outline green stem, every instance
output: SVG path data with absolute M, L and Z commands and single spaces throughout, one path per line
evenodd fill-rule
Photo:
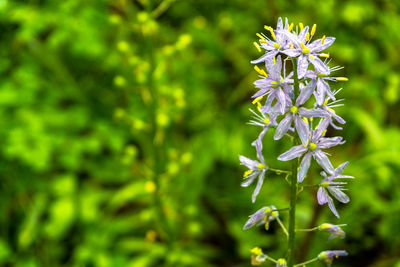
M 288 250 L 288 267 L 293 267 L 294 265 L 295 249 L 294 251 L 295 245 L 295 216 L 296 212 L 297 190 L 297 173 L 298 161 L 294 160 L 292 164 L 292 173 L 290 187 L 291 187 L 290 194 L 290 204 L 289 223 L 289 227 Z M 297 63 L 296 59 L 292 59 L 293 68 L 294 76 L 294 102 L 298 96 L 299 90 L 299 84 L 297 70 Z M 298 137 L 293 139 L 293 144 L 296 145 L 298 144 Z
M 318 260 L 317 256 L 316 258 L 297 264 L 293 266 L 297 267 L 301 267 L 306 265 L 307 264 L 314 262 Z

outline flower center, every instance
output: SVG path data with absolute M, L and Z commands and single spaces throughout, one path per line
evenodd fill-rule
M 325 77 L 326 75 L 324 73 L 320 73 L 316 76 L 319 77 Z
M 329 186 L 329 182 L 324 182 L 320 183 L 320 186 L 325 187 L 323 188 L 327 188 Z
M 297 113 L 298 109 L 296 106 L 292 106 L 290 109 L 290 112 L 294 113 L 293 114 Z
M 259 169 L 263 169 L 265 166 L 265 165 L 261 163 L 257 165 L 258 170 Z
M 280 83 L 277 81 L 272 81 L 270 84 L 270 85 L 272 88 L 276 88 L 280 86 Z
M 313 151 L 314 150 L 318 147 L 317 146 L 315 143 L 310 143 L 309 145 L 309 149 Z
M 267 118 L 263 120 L 265 124 L 269 124 L 270 122 L 271 121 Z
M 305 54 L 309 53 L 310 52 L 309 48 L 305 46 L 303 42 L 301 44 L 302 49 L 302 53 Z

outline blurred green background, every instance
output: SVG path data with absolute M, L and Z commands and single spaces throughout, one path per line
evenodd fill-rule
M 339 96 L 346 98 L 345 106 L 336 111 L 348 121 L 343 131 L 330 131 L 330 135 L 343 135 L 348 143 L 330 151 L 334 165 L 350 160 L 345 173 L 357 177 L 349 186 L 350 204 L 339 206 L 340 220 L 336 219 L 325 205 L 322 209 L 315 202 L 315 190 L 301 193 L 297 214 L 298 227 L 313 226 L 322 222 L 346 223 L 347 239 L 327 241 L 328 233 L 318 233 L 314 235 L 297 234 L 298 260 L 313 258 L 323 249 L 346 249 L 350 255 L 334 262 L 334 266 L 400 266 L 400 73 L 400 2 L 387 0 L 366 1 L 360 0 L 290 1 L 232 0 L 177 1 L 169 0 L 64 0 L 0 0 L 0 7 L 0 214 L 0 266 L 250 266 L 250 249 L 257 245 L 274 258 L 283 257 L 287 242 L 275 223 L 267 233 L 262 227 L 243 231 L 242 227 L 248 215 L 265 205 L 288 206 L 288 187 L 281 176 L 269 175 L 256 202 L 251 204 L 252 187 L 240 188 L 244 167 L 239 165 L 238 154 L 255 158 L 255 151 L 250 145 L 261 129 L 246 124 L 249 118 L 250 96 L 256 91 L 252 83 L 257 77 L 249 61 L 260 56 L 252 44 L 265 24 L 275 26 L 278 17 L 288 17 L 292 23 L 317 24 L 317 36 L 334 36 L 338 39 L 329 50 L 334 64 L 344 66 L 337 75 L 350 77 Z M 285 168 L 285 163 L 276 162 L 276 157 L 290 146 L 285 140 L 273 142 L 271 132 L 263 139 L 267 164 Z M 307 180 L 317 182 L 319 170 L 314 163 L 313 174 Z M 281 212 L 285 223 L 288 215 Z M 318 262 L 309 266 L 323 266 Z

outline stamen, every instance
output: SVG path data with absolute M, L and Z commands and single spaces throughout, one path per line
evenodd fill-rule
M 325 44 L 324 43 L 326 36 L 324 35 L 321 40 L 321 44 Z
M 267 118 L 263 120 L 265 124 L 269 124 L 270 123 L 270 119 Z
M 265 41 L 265 39 L 261 34 L 257 33 L 256 34 L 260 39 Z
M 293 114 L 297 113 L 298 109 L 296 106 L 292 106 L 290 109 L 290 110 Z
M 267 73 L 262 69 L 260 69 L 256 64 L 254 67 L 254 70 L 258 72 L 259 74 L 264 76 L 267 77 L 268 77 Z
M 327 131 L 326 128 L 321 134 L 321 136 L 325 136 L 325 135 Z
M 243 176 L 244 178 L 250 175 L 253 171 L 254 170 L 248 170 L 244 172 Z
M 348 81 L 348 78 L 346 77 L 337 77 L 336 80 L 339 81 Z
M 256 98 L 252 101 L 252 104 L 255 104 L 262 100 L 263 96 L 260 96 Z
M 288 31 L 291 32 L 294 26 L 294 25 L 295 24 L 291 23 L 288 28 Z
M 319 54 L 320 57 L 329 58 L 330 55 L 326 53 L 323 53 Z
M 265 165 L 261 163 L 257 165 L 258 170 L 259 169 L 261 169 L 265 168 Z
M 260 47 L 257 42 L 255 42 L 253 43 L 256 48 L 258 51 L 259 52 L 261 52 L 262 51 Z
M 306 41 L 309 41 L 310 37 L 310 35 L 307 31 L 306 36 Z
M 318 147 L 317 146 L 315 143 L 310 143 L 309 148 L 309 149 L 313 151 L 314 150 Z
M 271 35 L 273 38 L 274 39 L 276 40 L 276 36 L 275 35 L 272 27 L 268 26 L 265 25 L 264 28 L 269 31 L 270 31 Z
M 274 55 L 273 59 L 273 63 L 276 64 L 276 57 Z
M 277 49 L 281 48 L 280 47 L 280 45 L 278 43 L 274 43 L 274 47 Z
M 306 54 L 310 52 L 309 48 L 305 46 L 303 42 L 300 43 L 300 44 L 302 48 L 302 53 L 305 54 Z
M 304 27 L 303 23 L 299 23 L 300 28 L 301 32 L 304 28 Z
M 311 35 L 313 36 L 315 34 L 317 25 L 315 24 L 314 24 L 311 31 Z

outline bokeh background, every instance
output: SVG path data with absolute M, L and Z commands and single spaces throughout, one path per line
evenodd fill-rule
M 255 158 L 255 151 L 250 145 L 260 129 L 245 124 L 249 120 L 250 96 L 256 91 L 252 83 L 257 77 L 249 61 L 260 56 L 252 43 L 265 24 L 274 26 L 279 16 L 287 17 L 294 23 L 317 24 L 317 36 L 334 36 L 338 39 L 329 50 L 334 64 L 346 67 L 337 75 L 350 77 L 341 93 L 346 105 L 336 111 L 348 121 L 343 131 L 329 131 L 330 135 L 343 135 L 348 143 L 330 151 L 335 167 L 347 160 L 351 162 L 345 173 L 357 177 L 349 186 L 350 204 L 339 205 L 340 221 L 326 208 L 315 204 L 315 190 L 306 190 L 300 196 L 297 217 L 298 227 L 313 226 L 323 222 L 346 223 L 347 239 L 327 241 L 327 233 L 297 234 L 298 260 L 313 258 L 323 249 L 346 249 L 350 255 L 335 262 L 335 266 L 400 266 L 400 52 L 400 2 L 387 0 L 310 1 L 222 0 L 187 1 L 183 0 L 64 0 L 0 0 L 0 266 L 138 266 L 250 266 L 250 249 L 257 245 L 274 258 L 285 255 L 286 241 L 281 231 L 274 222 L 267 233 L 262 227 L 243 231 L 242 227 L 248 215 L 265 205 L 288 206 L 288 187 L 282 176 L 269 175 L 255 204 L 251 203 L 252 187 L 240 188 L 244 167 L 239 165 L 238 154 Z M 265 155 L 269 165 L 286 168 L 274 159 L 291 145 L 286 141 L 273 142 L 270 133 L 264 139 Z M 319 169 L 314 165 L 313 173 L 306 179 L 317 182 Z M 287 214 L 281 212 L 282 220 L 287 221 Z M 309 266 L 323 266 L 318 262 Z

